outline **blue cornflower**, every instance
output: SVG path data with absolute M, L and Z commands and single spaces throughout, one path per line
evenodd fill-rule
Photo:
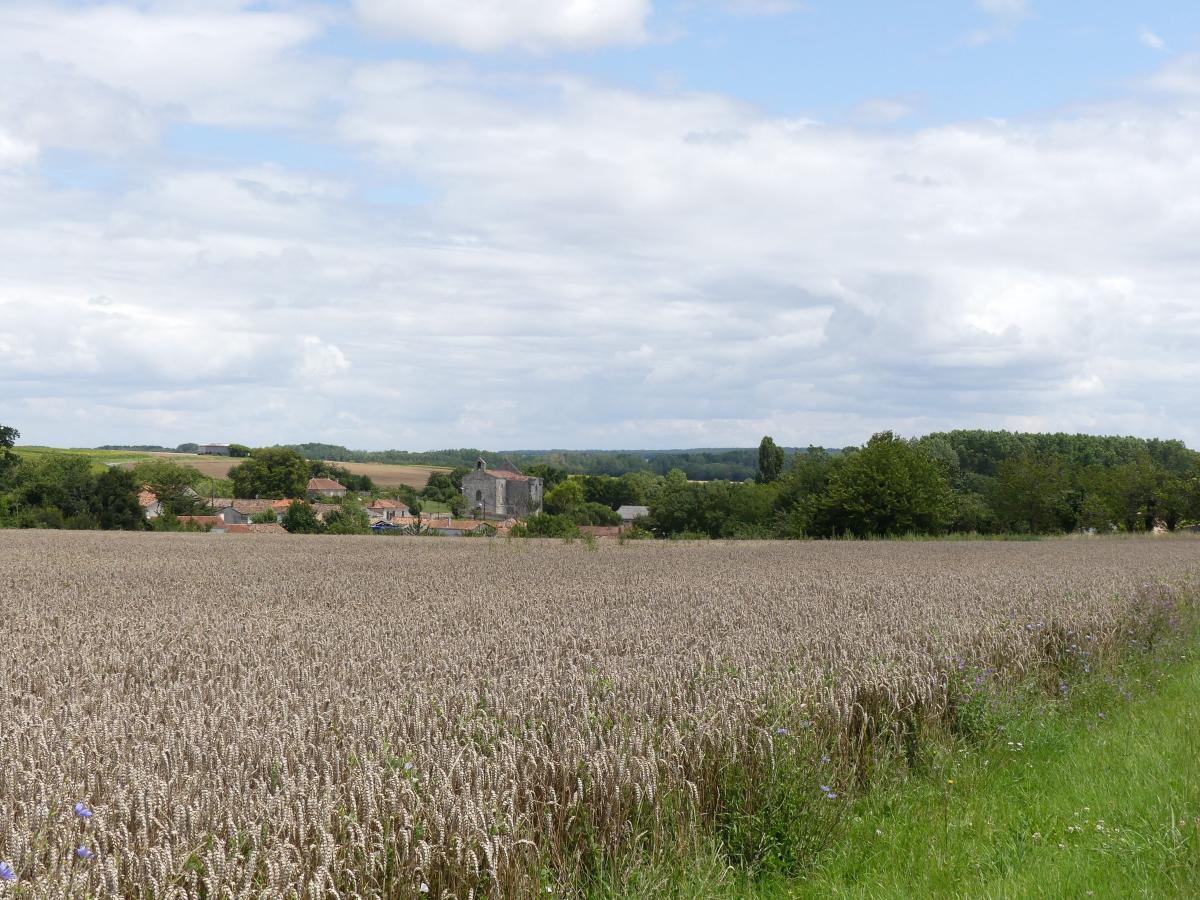
M 789 736 L 791 732 L 788 728 L 784 727 L 779 727 L 775 729 L 775 734 L 778 736 Z
M 94 852 L 85 846 L 81 845 L 76 849 L 75 854 L 79 859 L 86 860 L 90 860 L 95 856 Z
M 92 817 L 93 813 L 86 805 L 83 801 L 75 803 L 74 810 L 76 815 L 82 818 L 87 819 Z
M 822 764 L 829 764 L 831 760 L 829 756 L 825 755 L 826 756 L 822 756 L 821 760 Z
M 11 882 L 16 881 L 17 877 L 16 873 L 9 862 L 0 862 L 0 878 L 6 881 Z
M 820 790 L 824 793 L 828 794 L 832 790 L 828 785 L 821 785 Z
M 838 796 L 836 792 L 829 791 L 825 795 L 828 800 L 836 800 Z

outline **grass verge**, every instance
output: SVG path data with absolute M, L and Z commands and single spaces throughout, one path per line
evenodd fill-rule
M 874 898 L 941 897 L 1194 897 L 1200 895 L 1200 642 L 1194 629 L 1188 635 L 1151 651 L 1135 649 L 1097 671 L 1060 684 L 1052 693 L 1034 681 L 1011 686 L 979 703 L 966 728 L 953 729 L 924 743 L 918 765 L 877 775 L 874 786 L 844 804 L 823 850 L 809 856 L 801 871 L 785 871 L 773 864 L 741 865 L 726 841 L 714 838 L 705 850 L 685 858 L 608 873 L 587 891 L 593 897 L 676 897 L 680 898 L 821 897 Z M 763 824 L 785 833 L 795 825 L 786 821 Z

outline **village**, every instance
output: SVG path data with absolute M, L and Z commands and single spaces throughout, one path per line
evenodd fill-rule
M 479 456 L 473 469 L 462 477 L 461 493 L 471 517 L 455 517 L 451 512 L 420 513 L 400 500 L 366 495 L 352 491 L 338 481 L 324 477 L 311 477 L 304 497 L 275 499 L 216 497 L 204 498 L 190 491 L 202 513 L 176 516 L 181 527 L 218 534 L 288 534 L 284 521 L 293 504 L 305 501 L 322 524 L 344 511 L 347 498 L 359 500 L 369 522 L 370 531 L 377 534 L 422 535 L 449 537 L 485 537 L 508 536 L 528 518 L 543 511 L 544 486 L 542 478 L 523 474 L 509 461 L 490 469 L 485 459 Z M 581 536 L 599 539 L 615 539 L 650 511 L 644 506 L 622 506 L 618 511 L 623 524 L 610 526 L 579 526 Z M 148 522 L 164 516 L 164 504 L 147 485 L 142 487 L 137 500 Z M 229 455 L 229 444 L 203 444 L 199 451 L 205 455 Z

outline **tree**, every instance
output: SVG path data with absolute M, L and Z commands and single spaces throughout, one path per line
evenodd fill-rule
M 88 523 L 94 524 L 92 513 L 96 479 L 91 467 L 91 461 L 82 456 L 55 453 L 46 455 L 33 464 L 22 468 L 18 491 L 23 507 L 54 508 L 60 515 L 64 526 L 71 527 L 90 527 Z
M 580 537 L 580 532 L 576 523 L 566 516 L 537 513 L 528 517 L 524 524 L 515 526 L 510 533 L 515 537 L 572 538 Z
M 359 500 L 354 497 L 347 496 L 342 502 L 339 509 L 326 515 L 325 520 L 325 533 L 342 535 L 370 533 L 370 522 L 368 513 Z
M 568 478 L 569 473 L 564 469 L 543 463 L 538 463 L 524 467 L 525 474 L 535 477 L 542 478 L 544 490 L 549 491 Z
M 953 495 L 941 466 L 921 450 L 889 432 L 875 435 L 863 449 L 851 455 L 832 473 L 827 490 L 816 502 L 813 525 L 815 533 L 830 536 L 848 533 L 857 537 L 902 535 L 909 533 L 937 534 L 946 531 L 954 512 Z
M 255 449 L 250 458 L 230 471 L 229 476 L 232 481 L 236 495 L 241 498 L 289 499 L 303 497 L 306 493 L 309 474 L 308 464 L 296 451 L 282 447 Z
M 164 510 L 176 516 L 194 514 L 202 503 L 196 489 L 205 478 L 198 470 L 163 459 L 153 459 L 138 463 L 131 472 L 139 485 L 144 484 L 157 498 L 163 506 Z
M 757 482 L 762 483 L 771 483 L 778 479 L 783 470 L 785 456 L 783 449 L 776 445 L 773 439 L 769 436 L 765 436 L 760 443 L 758 453 L 758 463 Z
M 545 511 L 551 515 L 564 514 L 569 514 L 572 510 L 586 502 L 584 486 L 580 480 L 572 478 L 564 481 L 546 494 L 544 498 Z
M 275 510 L 268 508 L 255 513 L 251 517 L 251 523 L 256 524 L 278 524 L 279 518 Z
M 296 500 L 291 503 L 283 517 L 281 524 L 289 533 L 298 534 L 317 534 L 322 532 L 323 528 L 322 524 L 311 504 L 303 500 Z
M 145 530 L 146 520 L 138 501 L 139 484 L 132 471 L 110 467 L 96 479 L 95 490 L 92 503 L 92 512 L 102 530 Z
M 457 468 L 448 472 L 436 471 L 431 473 L 421 494 L 426 499 L 448 504 L 452 503 L 455 496 L 461 497 L 462 478 L 471 470 L 464 468 Z
M 653 530 L 660 534 L 669 535 L 698 530 L 698 517 L 699 503 L 696 490 L 682 470 L 672 469 L 667 475 L 657 496 L 650 505 L 651 517 L 653 521 Z
M 20 438 L 20 433 L 17 429 L 10 426 L 0 425 L 0 478 L 6 475 L 8 471 L 16 466 L 20 458 L 13 452 L 16 440 Z
M 622 525 L 622 520 L 619 514 L 610 507 L 599 503 L 584 502 L 570 509 L 567 516 L 578 525 L 617 526 Z
M 234 458 L 249 458 L 252 454 L 252 450 L 249 446 L 233 443 L 229 445 L 230 456 Z
M 1070 485 L 1061 459 L 1056 456 L 1039 455 L 1028 452 L 1018 457 L 1005 460 L 999 464 L 994 491 L 993 504 L 1001 528 L 1008 531 L 1024 533 L 1046 533 L 1074 529 L 1075 516 L 1069 505 Z

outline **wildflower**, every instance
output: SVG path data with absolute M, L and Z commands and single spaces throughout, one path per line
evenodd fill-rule
M 1032 834 L 1032 838 L 1036 840 L 1040 840 L 1042 836 L 1039 832 L 1035 832 Z
M 775 729 L 775 734 L 778 736 L 787 736 L 791 733 L 789 729 L 785 727 L 779 727 Z
M 0 862 L 0 878 L 6 881 L 11 882 L 16 881 L 17 877 L 16 873 L 9 862 Z
M 831 762 L 830 757 L 824 754 L 821 759 L 821 764 L 827 765 Z
M 953 779 L 947 779 L 947 784 L 951 785 L 955 784 L 955 780 Z
M 821 785 L 820 790 L 824 793 L 828 794 L 831 790 L 830 786 L 826 785 Z
M 825 794 L 825 795 L 828 800 L 836 800 L 839 795 L 835 792 L 831 791 Z
M 75 854 L 79 859 L 85 860 L 89 860 L 94 857 L 95 853 L 85 846 L 81 845 L 76 849 Z
M 427 883 L 422 882 L 419 887 L 419 891 L 422 893 L 429 893 L 430 889 Z
M 404 771 L 411 771 L 413 768 L 413 762 L 406 762 L 404 765 Z
M 81 818 L 88 819 L 92 817 L 93 813 L 86 805 L 83 801 L 75 803 L 74 810 L 75 814 Z

